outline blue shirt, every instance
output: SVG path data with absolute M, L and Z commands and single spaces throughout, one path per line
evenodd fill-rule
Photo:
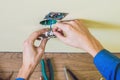
M 26 80 L 23 78 L 16 78 L 16 80 Z
M 103 76 L 103 78 L 104 76 L 106 80 L 120 80 L 120 59 L 108 51 L 104 49 L 99 52 L 98 53 L 95 57 L 94 59 L 94 63 L 99 71 Z M 22 78 L 18 78 L 15 80 L 25 80 Z
M 104 76 L 106 80 L 120 80 L 120 59 L 108 51 L 104 49 L 102 50 L 96 55 L 94 59 L 94 63 L 99 71 L 103 76 L 103 78 Z

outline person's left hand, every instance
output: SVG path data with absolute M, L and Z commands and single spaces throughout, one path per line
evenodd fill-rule
M 47 44 L 47 39 L 45 38 L 41 39 L 41 42 L 39 46 L 35 46 L 34 44 L 37 39 L 39 36 L 49 30 L 47 29 L 43 29 L 41 30 L 40 30 L 33 32 L 30 36 L 24 43 L 23 58 L 23 64 L 19 72 L 17 77 L 19 78 L 20 77 L 26 79 L 24 80 L 28 79 L 28 78 L 30 75 L 32 73 L 39 62 L 44 53 L 46 42 Z

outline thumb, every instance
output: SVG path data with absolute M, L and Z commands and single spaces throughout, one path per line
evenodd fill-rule
M 49 39 L 44 39 L 46 38 L 42 39 L 42 40 L 38 48 L 37 47 L 38 51 L 38 55 L 37 57 L 39 60 L 40 56 L 42 56 L 44 53 L 45 47 L 48 40 Z
M 44 49 L 48 40 L 47 38 L 43 38 L 39 46 L 39 48 L 40 48 Z

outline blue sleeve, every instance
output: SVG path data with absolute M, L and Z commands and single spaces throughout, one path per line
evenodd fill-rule
M 94 59 L 94 63 L 99 71 L 103 76 L 103 78 L 104 76 L 106 80 L 120 80 L 120 59 L 108 51 L 104 49 L 102 50 L 96 55 Z
M 17 78 L 14 80 L 26 80 L 23 78 Z

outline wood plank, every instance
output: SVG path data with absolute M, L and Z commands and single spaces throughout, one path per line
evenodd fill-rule
M 66 66 L 70 68 L 76 75 L 80 80 L 99 80 L 101 76 L 100 74 L 95 67 L 93 63 L 93 57 L 86 53 L 80 54 L 76 53 L 78 54 L 70 53 L 56 53 L 58 54 L 52 53 L 46 53 L 46 57 L 48 57 L 52 59 L 52 64 L 54 65 L 55 79 L 56 80 L 65 80 L 64 72 L 63 70 L 64 66 Z M 12 53 L 14 52 L 9 53 L 11 52 L 2 53 L 1 51 L 0 56 L 0 78 L 1 76 L 4 80 L 8 80 L 6 79 L 10 77 L 9 76 L 13 73 L 13 76 L 12 74 L 11 79 L 7 79 L 10 80 L 14 80 L 18 72 L 20 67 L 21 67 L 22 61 L 22 53 L 20 52 Z M 30 79 L 31 80 L 38 80 L 38 77 L 39 79 L 41 72 L 40 74 L 41 69 L 40 67 L 42 66 L 38 65 Z M 119 58 L 120 56 L 120 54 L 116 54 L 118 53 L 114 54 L 117 55 Z
M 86 71 L 73 71 L 71 71 L 75 73 L 74 74 L 79 78 L 77 79 L 84 80 L 98 80 L 102 77 L 101 76 L 98 71 L 88 71 L 90 72 Z M 65 76 L 63 71 L 58 71 L 60 72 L 55 72 L 55 80 L 66 80 Z M 40 72 L 34 72 L 30 79 L 31 80 L 38 80 L 41 74 Z M 17 74 L 18 73 L 14 73 L 14 74 L 11 79 L 12 80 L 14 80 Z

